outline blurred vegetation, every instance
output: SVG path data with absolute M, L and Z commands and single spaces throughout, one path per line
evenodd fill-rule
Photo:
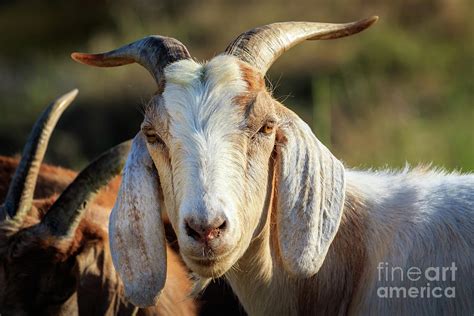
M 60 94 L 77 87 L 81 90 L 77 101 L 64 115 L 53 136 L 46 161 L 77 169 L 105 149 L 134 135 L 138 130 L 141 118 L 139 108 L 155 90 L 149 73 L 137 65 L 106 69 L 95 69 L 74 63 L 69 57 L 71 51 L 97 52 L 111 49 L 150 34 L 160 34 L 175 37 L 182 41 L 197 60 L 206 60 L 221 52 L 234 37 L 252 27 L 277 21 L 298 20 L 329 22 L 346 22 L 376 14 L 380 16 L 379 22 L 367 31 L 351 37 L 330 41 L 308 42 L 296 47 L 282 56 L 268 74 L 275 96 L 302 116 L 333 152 L 349 166 L 364 167 L 401 167 L 407 162 L 413 165 L 432 162 L 450 169 L 474 170 L 474 2 L 469 0 L 426 0 L 380 1 L 369 0 L 311 1 L 203 1 L 191 0 L 157 1 L 148 0 L 130 1 L 121 0 L 13 1 L 3 0 L 0 4 L 0 154 L 10 155 L 20 152 L 32 124 L 45 105 Z

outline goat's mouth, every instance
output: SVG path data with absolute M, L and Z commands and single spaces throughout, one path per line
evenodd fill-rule
M 197 264 L 202 266 L 209 267 L 213 266 L 214 265 L 219 262 L 219 259 L 217 258 L 189 258 Z
M 206 256 L 190 256 L 183 254 L 183 258 L 187 266 L 196 273 L 204 277 L 218 277 L 222 275 L 231 268 L 235 261 L 235 254 L 233 250 L 217 256 L 212 255 Z
M 231 256 L 233 249 L 229 250 L 230 251 L 216 253 L 210 248 L 205 247 L 208 249 L 203 249 L 202 254 L 203 255 L 199 256 L 188 254 L 184 254 L 187 258 L 199 264 L 206 265 L 208 266 L 217 263 L 224 261 L 225 261 Z

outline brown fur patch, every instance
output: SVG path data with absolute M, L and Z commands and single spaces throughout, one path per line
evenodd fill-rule
M 59 194 L 72 182 L 77 175 L 75 171 L 59 167 L 46 164 L 42 164 L 40 170 L 35 191 L 34 198 L 39 204 L 38 200 L 47 199 Z M 9 185 L 14 175 L 16 169 L 19 163 L 19 159 L 10 157 L 0 156 L 0 202 L 3 202 L 7 194 Z M 115 200 L 121 180 L 121 176 L 116 176 L 103 188 L 99 192 L 94 199 L 94 203 L 103 207 L 112 208 L 115 202 Z
M 314 293 L 306 293 L 306 290 L 312 287 L 307 284 L 301 285 L 300 301 L 298 305 L 302 309 L 298 312 L 302 314 L 350 314 L 351 304 L 360 286 L 364 286 L 360 282 L 363 275 L 367 260 L 367 251 L 365 247 L 367 239 L 365 232 L 367 232 L 365 206 L 362 200 L 355 194 L 347 189 L 343 213 L 339 229 L 330 247 L 324 262 L 320 270 L 315 276 L 317 286 Z M 315 282 L 311 280 L 307 282 Z
M 259 72 L 246 63 L 242 62 L 239 62 L 239 65 L 241 73 L 242 79 L 246 82 L 247 86 L 247 91 L 245 94 L 235 97 L 234 101 L 237 105 L 243 109 L 246 109 L 253 101 L 258 93 L 259 92 L 265 90 L 265 83 L 264 79 Z
M 288 141 L 288 140 L 284 133 L 279 129 L 277 129 L 275 139 L 275 146 L 279 146 L 286 145 Z
M 41 165 L 34 197 L 36 199 L 40 199 L 48 197 L 56 193 L 62 192 L 69 183 L 73 180 L 77 173 L 71 170 L 66 169 L 45 164 Z M 19 159 L 10 157 L 0 156 L 0 201 L 4 200 L 7 194 L 8 188 L 19 162 Z
M 271 197 L 272 201 L 270 206 L 271 208 L 269 216 L 270 230 L 270 244 L 273 250 L 273 256 L 276 260 L 280 260 L 279 264 L 282 265 L 281 258 L 278 236 L 277 214 L 278 208 L 279 191 L 278 188 L 281 175 L 280 164 L 280 155 L 277 149 L 275 148 L 272 153 L 271 160 L 271 165 L 272 169 L 270 169 L 272 173 L 272 190 Z
M 366 233 L 369 229 L 366 227 L 367 219 L 366 206 L 360 197 L 354 194 L 350 190 L 346 190 L 346 194 L 343 212 L 339 231 L 335 238 L 339 239 L 334 243 L 335 251 L 346 258 L 351 277 L 351 283 L 352 289 L 351 296 L 352 298 L 361 285 L 360 282 L 365 269 L 368 256 L 366 247 L 367 241 Z
M 161 95 L 164 91 L 166 84 L 166 80 L 164 78 L 160 78 L 162 79 L 157 83 L 157 89 L 154 94 L 155 95 Z

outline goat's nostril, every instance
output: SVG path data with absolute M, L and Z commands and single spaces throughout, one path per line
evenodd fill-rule
M 225 230 L 227 226 L 226 220 L 222 220 L 224 221 L 219 225 L 219 224 L 208 227 L 204 234 L 204 241 L 208 241 L 221 237 L 221 235 Z
M 185 226 L 185 228 L 187 235 L 194 239 L 198 241 L 199 240 L 201 239 L 201 235 L 190 225 L 188 221 L 186 221 Z
M 227 223 L 225 219 L 223 222 L 217 229 L 221 230 L 221 231 L 226 229 L 227 225 Z

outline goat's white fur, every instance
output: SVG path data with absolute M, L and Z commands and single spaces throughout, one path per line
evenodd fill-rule
M 278 164 L 273 164 L 271 156 L 275 135 L 250 141 L 241 131 L 243 114 L 233 100 L 246 90 L 237 59 L 229 56 L 218 56 L 203 66 L 190 60 L 176 62 L 165 69 L 166 84 L 163 94 L 155 98 L 144 121 L 156 128 L 166 144 L 167 149 L 148 143 L 148 151 L 158 170 L 166 210 L 177 234 L 183 258 L 191 269 L 205 277 L 215 276 L 224 273 L 248 313 L 257 315 L 310 313 L 369 314 L 405 313 L 412 314 L 443 312 L 473 313 L 472 273 L 474 258 L 474 191 L 474 176 L 415 170 L 397 173 L 344 170 L 341 164 L 311 133 L 310 129 L 295 115 L 265 95 L 254 102 L 269 102 L 268 111 L 280 118 L 280 127 L 283 131 L 293 124 L 292 132 L 286 131 L 287 144 L 280 144 Z M 409 299 L 394 300 L 377 297 L 377 287 L 385 285 L 377 280 L 377 266 L 381 261 L 405 270 L 410 267 L 448 266 L 456 262 L 456 299 L 441 298 L 435 300 Z M 223 209 L 230 222 L 230 229 L 224 238 L 229 251 L 212 267 L 201 267 L 190 258 L 202 247 L 187 237 L 182 226 L 183 217 L 195 215 L 202 211 L 210 217 L 218 206 Z M 142 188 L 137 185 L 129 188 L 139 200 Z M 117 205 L 117 211 L 125 212 L 128 205 Z M 389 286 L 414 286 L 406 282 Z M 274 198 L 280 199 L 276 206 L 270 202 Z M 277 191 L 273 190 L 276 180 L 279 185 Z M 309 179 L 301 180 L 302 172 Z
M 190 60 L 183 61 L 170 65 L 166 70 L 167 85 L 163 95 L 163 104 L 171 120 L 168 132 L 172 138 L 180 142 L 169 142 L 170 156 L 183 158 L 175 161 L 174 174 L 176 200 L 183 201 L 181 207 L 184 212 L 179 215 L 184 216 L 196 209 L 198 201 L 186 199 L 186 193 L 189 197 L 204 196 L 211 200 L 205 202 L 211 205 L 223 203 L 221 201 L 211 201 L 221 195 L 231 195 L 239 196 L 239 192 L 228 191 L 238 187 L 227 182 L 240 177 L 235 174 L 235 165 L 234 161 L 242 158 L 241 149 L 226 141 L 229 136 L 238 132 L 240 116 L 236 111 L 236 107 L 231 103 L 223 100 L 231 100 L 235 97 L 245 92 L 246 87 L 240 78 L 240 71 L 237 64 L 225 62 L 226 56 L 221 56 L 214 59 L 204 66 Z
M 200 246 L 184 233 L 183 219 L 197 216 L 201 210 L 206 210 L 208 219 L 223 211 L 229 223 L 226 243 L 236 243 L 241 234 L 241 227 L 232 223 L 237 223 L 238 209 L 242 205 L 239 181 L 245 173 L 241 166 L 245 163 L 242 156 L 243 148 L 229 138 L 239 132 L 241 116 L 232 102 L 227 102 L 246 91 L 246 85 L 240 78 L 240 67 L 227 56 L 218 56 L 203 66 L 189 59 L 172 64 L 165 69 L 167 84 L 161 99 L 154 106 L 163 107 L 168 118 L 167 143 L 170 158 L 170 162 L 164 162 L 157 151 L 150 147 L 150 153 L 154 160 L 160 175 L 164 175 L 172 181 L 161 184 L 165 187 L 172 183 L 172 187 L 163 189 L 170 194 L 165 194 L 165 206 L 177 232 L 182 252 L 189 250 L 195 254 L 201 254 Z M 235 260 L 240 254 L 233 252 L 229 261 Z M 188 258 L 184 257 L 185 262 L 190 265 Z M 213 271 L 214 275 L 223 272 Z M 231 195 L 236 199 L 228 199 Z M 169 166 L 173 170 L 171 175 Z
M 413 170 L 406 169 L 400 172 L 390 171 L 368 171 L 346 170 L 347 194 L 360 201 L 355 214 L 365 222 L 361 245 L 358 239 L 342 241 L 348 246 L 342 254 L 331 248 L 322 267 L 314 277 L 307 279 L 290 278 L 282 267 L 276 264 L 270 243 L 270 231 L 254 241 L 249 250 L 239 262 L 240 271 L 233 270 L 225 275 L 249 314 L 255 315 L 286 314 L 331 314 L 338 313 L 354 315 L 408 315 L 412 314 L 427 315 L 450 313 L 462 315 L 472 313 L 474 292 L 472 281 L 474 254 L 474 193 L 474 179 L 473 175 L 447 174 L 443 171 Z M 423 271 L 430 267 L 450 267 L 454 261 L 456 266 L 455 281 L 449 276 L 447 280 L 438 282 L 428 281 L 422 276 L 419 282 L 412 282 L 405 276 L 403 283 L 398 279 L 386 281 L 384 276 L 380 281 L 378 267 L 380 263 L 387 263 L 391 267 L 400 267 L 406 273 L 410 267 L 417 267 Z M 433 287 L 455 287 L 455 298 L 379 298 L 377 291 L 380 287 L 403 287 L 407 289 L 426 287 L 428 282 Z M 359 267 L 362 271 L 355 288 L 347 267 L 339 259 L 356 252 L 363 247 L 366 254 Z M 347 220 L 340 229 L 353 230 L 351 222 Z M 351 212 L 350 205 L 346 204 L 343 212 Z

